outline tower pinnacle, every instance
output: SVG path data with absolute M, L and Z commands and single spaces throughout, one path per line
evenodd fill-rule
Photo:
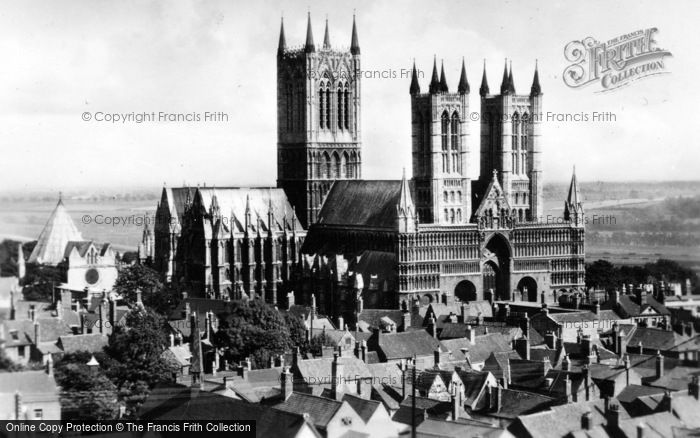
M 483 68 L 482 81 L 479 92 L 482 97 L 484 97 L 489 94 L 489 88 L 487 80 L 486 67 L 486 62 L 484 58 L 484 64 Z
M 312 27 L 311 23 L 310 12 L 308 12 L 307 28 L 306 41 L 304 48 L 304 49 L 306 53 L 310 53 L 315 52 L 315 47 L 313 37 Z
M 441 59 L 441 63 L 440 84 L 440 92 L 447 93 L 449 92 L 449 90 L 446 79 L 444 69 L 444 63 Z
M 280 32 L 278 48 L 278 55 L 282 54 L 285 51 L 286 47 L 286 40 L 285 36 L 284 27 L 283 17 L 282 16 L 281 21 Z
M 411 81 L 410 90 L 409 90 L 411 95 L 418 94 L 420 93 L 420 86 L 418 81 L 416 68 L 415 63 L 415 59 L 414 59 L 412 71 L 412 77 Z
M 508 64 L 507 59 L 505 62 L 503 75 L 500 92 L 501 90 L 501 95 L 505 95 L 509 94 L 509 81 L 508 68 Z
M 329 32 L 328 18 L 326 18 L 325 25 L 325 32 L 324 36 L 323 49 L 326 50 L 330 50 L 331 46 Z
M 464 58 L 463 57 L 462 64 L 462 69 L 460 78 L 458 86 L 458 90 L 459 94 L 468 94 L 470 90 L 469 83 L 468 83 Z
M 434 55 L 434 61 L 432 74 L 431 81 L 429 87 L 429 92 L 430 94 L 434 94 L 440 91 L 440 85 L 437 71 L 436 62 L 436 58 Z
M 512 59 L 510 62 L 510 66 L 508 78 L 508 90 L 510 94 L 516 94 L 513 77 L 512 70 Z
M 532 96 L 541 95 L 542 93 L 540 84 L 539 79 L 538 70 L 537 59 L 535 69 L 532 86 L 531 87 L 531 91 L 530 95 Z
M 352 37 L 350 50 L 352 55 L 359 55 L 360 53 L 360 49 L 356 26 L 355 16 L 353 13 L 353 20 Z

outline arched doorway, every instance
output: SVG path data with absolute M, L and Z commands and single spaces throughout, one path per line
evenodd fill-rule
M 455 296 L 459 299 L 464 302 L 468 302 L 475 301 L 478 299 L 475 286 L 472 282 L 467 280 L 463 280 L 456 285 L 455 292 Z
M 532 302 L 537 302 L 538 298 L 538 294 L 537 285 L 536 281 L 531 277 L 523 277 L 518 283 L 517 288 L 522 294 L 523 299 Z
M 494 299 L 510 299 L 510 274 L 509 270 L 510 262 L 510 249 L 506 238 L 500 234 L 494 234 L 489 240 L 485 246 L 483 252 L 483 263 L 482 267 L 483 289 L 486 294 L 491 288 L 494 292 Z

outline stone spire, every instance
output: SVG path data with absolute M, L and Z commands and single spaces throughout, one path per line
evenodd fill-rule
M 541 95 L 542 93 L 540 84 L 539 80 L 538 69 L 537 60 L 536 62 L 535 70 L 534 74 L 533 81 L 531 88 L 531 92 L 530 95 L 532 96 Z
M 429 93 L 431 94 L 435 94 L 440 91 L 440 85 L 437 71 L 436 62 L 436 57 L 434 57 L 433 71 L 432 74 L 431 81 L 429 87 Z
M 463 57 L 462 63 L 462 67 L 461 74 L 458 86 L 458 90 L 459 94 L 469 94 L 470 90 L 470 87 L 467 78 L 465 63 L 465 61 Z
M 415 210 L 410 191 L 410 187 L 406 175 L 405 169 L 404 167 L 401 183 L 399 202 L 397 206 L 397 219 L 399 232 L 415 232 Z
M 484 62 L 481 86 L 479 90 L 481 96 L 484 97 L 489 94 L 489 88 L 487 80 L 486 67 L 485 63 L 486 65 L 485 59 Z
M 508 90 L 510 94 L 516 94 L 513 77 L 512 70 L 512 61 L 510 61 L 510 66 L 508 78 Z
M 564 219 L 569 221 L 574 222 L 578 225 L 583 225 L 583 215 L 584 213 L 579 191 L 574 166 L 572 177 L 564 210 Z
M 449 90 L 446 79 L 444 68 L 444 64 L 441 60 L 440 86 L 440 92 L 447 93 L 449 92 Z
M 411 95 L 420 94 L 420 86 L 418 81 L 417 72 L 415 64 L 415 59 L 413 63 L 412 76 L 410 88 L 410 93 Z
M 252 225 L 252 221 L 250 203 L 250 196 L 248 193 L 246 196 L 245 217 L 245 228 L 247 229 Z
M 330 38 L 329 33 L 328 19 L 326 16 L 324 37 L 323 48 L 325 50 L 330 50 L 331 48 Z
M 281 19 L 280 33 L 278 47 L 278 55 L 281 55 L 286 49 L 286 40 L 285 36 L 284 27 L 283 16 Z
M 503 76 L 500 91 L 501 91 L 501 95 L 505 95 L 509 94 L 509 81 L 508 68 L 508 64 L 507 59 L 505 62 Z
M 312 27 L 311 23 L 310 12 L 308 12 L 307 27 L 306 42 L 304 48 L 304 49 L 306 53 L 310 53 L 315 52 L 315 47 L 313 37 Z
M 357 33 L 355 16 L 353 13 L 353 23 L 352 34 L 351 45 L 350 50 L 352 55 L 359 55 L 360 53 L 360 48 Z

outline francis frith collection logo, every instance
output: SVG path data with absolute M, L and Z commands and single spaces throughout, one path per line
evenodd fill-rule
M 572 88 L 580 88 L 596 84 L 601 88 L 595 92 L 606 92 L 618 89 L 640 79 L 655 75 L 668 73 L 664 58 L 673 55 L 669 51 L 658 47 L 655 37 L 658 32 L 658 28 L 648 28 L 622 35 L 603 42 L 590 37 L 568 43 L 564 49 L 566 60 L 572 63 L 564 69 L 563 78 L 566 85 Z

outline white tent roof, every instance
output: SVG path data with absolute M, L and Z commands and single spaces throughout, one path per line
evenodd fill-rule
M 29 257 L 28 262 L 52 265 L 56 265 L 63 260 L 65 248 L 69 241 L 82 241 L 83 239 L 81 234 L 75 225 L 60 198 L 55 208 L 40 235 L 36 246 Z

